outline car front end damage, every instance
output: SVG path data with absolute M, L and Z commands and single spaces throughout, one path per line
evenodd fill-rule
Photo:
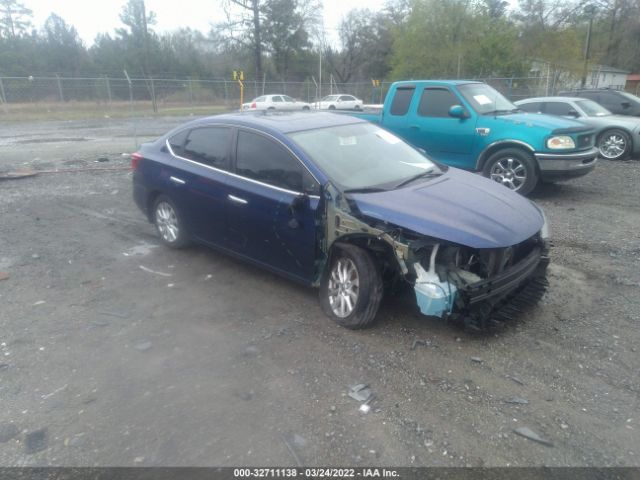
M 546 218 L 541 229 L 525 240 L 512 245 L 496 248 L 476 248 L 422 234 L 363 213 L 351 197 L 330 186 L 324 191 L 325 206 L 320 246 L 324 259 L 318 265 L 320 271 L 330 256 L 334 245 L 352 243 L 367 249 L 374 254 L 387 281 L 409 283 L 413 289 L 418 307 L 422 314 L 461 324 L 471 330 L 482 331 L 515 318 L 527 308 L 537 303 L 547 288 L 546 272 L 549 261 L 549 242 Z

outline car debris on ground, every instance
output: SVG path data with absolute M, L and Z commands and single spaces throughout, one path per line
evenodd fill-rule
M 523 437 L 536 442 L 542 444 L 546 446 L 553 447 L 553 443 L 541 437 L 536 433 L 527 427 L 519 427 L 513 430 L 515 433 Z

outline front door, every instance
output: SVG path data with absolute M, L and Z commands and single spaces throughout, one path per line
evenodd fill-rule
M 414 145 L 424 149 L 431 156 L 450 165 L 463 168 L 469 168 L 474 145 L 477 134 L 475 113 L 467 110 L 468 118 L 454 118 L 449 115 L 450 108 L 455 105 L 463 105 L 462 101 L 450 90 L 445 87 L 426 87 L 422 92 L 415 116 L 411 120 L 407 130 L 408 140 Z
M 313 281 L 316 252 L 316 217 L 319 201 L 319 185 L 301 162 L 283 145 L 274 138 L 252 131 L 239 130 L 237 137 L 235 171 L 236 176 L 229 181 L 228 206 L 228 228 L 234 242 L 228 247 L 242 255 L 289 276 L 305 282 Z

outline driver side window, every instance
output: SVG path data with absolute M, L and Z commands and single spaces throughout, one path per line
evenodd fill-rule
M 255 133 L 242 130 L 238 132 L 236 170 L 236 174 L 270 185 L 295 192 L 311 194 L 315 195 L 319 194 L 319 185 L 313 177 L 296 157 L 281 145 L 265 136 Z

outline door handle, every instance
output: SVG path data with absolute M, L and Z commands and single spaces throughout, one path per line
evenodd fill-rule
M 179 178 L 172 176 L 170 176 L 169 180 L 176 184 L 181 185 L 185 185 L 186 183 L 187 182 Z
M 237 197 L 233 195 L 229 194 L 228 197 L 228 199 L 235 203 L 242 204 L 244 205 L 248 203 L 248 201 L 244 199 Z
M 417 125 L 410 125 L 409 128 L 414 130 L 418 130 L 421 128 Z

